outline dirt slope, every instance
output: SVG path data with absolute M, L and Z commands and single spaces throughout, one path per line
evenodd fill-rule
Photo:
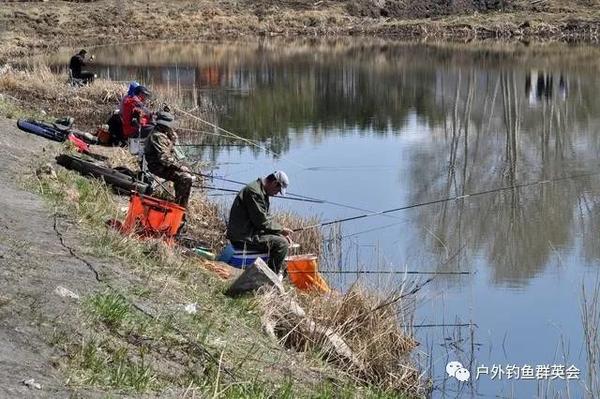
M 67 247 L 79 252 L 81 245 L 77 237 L 77 228 L 51 212 L 41 198 L 22 189 L 18 183 L 20 171 L 27 170 L 31 161 L 46 148 L 52 148 L 55 144 L 35 136 L 23 133 L 16 128 L 15 121 L 0 117 L 0 223 L 0 322 L 0 398 L 49 398 L 66 397 L 83 394 L 65 386 L 65 377 L 57 369 L 57 361 L 64 354 L 54 345 L 59 331 L 70 331 L 73 323 L 78 323 L 78 301 L 70 298 L 63 298 L 55 292 L 57 287 L 62 286 L 82 296 L 103 288 L 85 262 L 73 256 Z M 86 261 L 92 263 L 102 276 L 116 276 L 117 270 L 125 282 L 134 279 L 114 264 L 107 264 L 97 259 L 86 257 Z M 21 381 L 32 378 L 43 386 L 41 390 L 26 387 Z M 86 389 L 84 397 L 101 397 Z

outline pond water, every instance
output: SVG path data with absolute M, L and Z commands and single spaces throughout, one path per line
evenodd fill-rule
M 422 285 L 430 276 L 435 278 L 421 289 L 413 320 L 421 346 L 423 367 L 434 377 L 433 397 L 568 397 L 584 397 L 587 371 L 581 308 L 583 284 L 590 291 L 596 286 L 600 260 L 599 230 L 600 224 L 600 112 L 597 49 L 571 46 L 479 45 L 464 46 L 379 42 L 260 42 L 224 44 L 157 43 L 95 48 L 97 74 L 120 81 L 136 79 L 154 87 L 161 86 L 186 99 L 190 109 L 200 104 L 220 127 L 257 142 L 258 146 L 207 146 L 211 144 L 240 144 L 228 137 L 196 134 L 190 139 L 207 145 L 190 150 L 194 156 L 216 164 L 216 175 L 246 182 L 277 169 L 285 169 L 291 180 L 290 191 L 363 209 L 274 199 L 274 207 L 319 216 L 324 221 L 466 195 L 489 192 L 342 223 L 337 233 L 336 260 L 324 262 L 323 268 L 345 272 L 327 275 L 333 284 L 345 288 L 359 277 L 381 290 L 399 285 L 404 276 L 388 272 L 443 272 L 449 274 L 412 274 L 408 277 Z M 459 360 L 472 375 L 465 384 L 446 374 L 446 363 Z M 494 189 L 538 182 L 509 190 Z M 234 184 L 216 182 L 220 187 L 237 188 Z M 365 270 L 389 273 L 356 274 Z M 233 197 L 219 197 L 228 205 Z

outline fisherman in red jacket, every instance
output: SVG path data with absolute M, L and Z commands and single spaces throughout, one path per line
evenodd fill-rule
M 154 128 L 152 114 L 147 108 L 145 104 L 146 99 L 150 97 L 151 93 L 145 86 L 140 85 L 135 88 L 132 96 L 128 96 L 123 100 L 121 117 L 122 123 L 123 138 L 126 139 L 137 136 L 139 132 L 142 138 L 147 137 Z

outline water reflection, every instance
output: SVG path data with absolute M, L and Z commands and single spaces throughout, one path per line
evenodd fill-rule
M 525 94 L 528 99 L 530 106 L 535 106 L 541 103 L 542 99 L 549 101 L 553 96 L 555 85 L 554 74 L 542 71 L 532 70 L 526 74 L 525 83 Z M 568 95 L 568 80 L 561 72 L 558 76 L 558 95 L 560 100 L 565 100 Z
M 414 158 L 412 174 L 432 183 L 412 190 L 414 202 L 474 193 L 500 187 L 580 174 L 594 170 L 594 166 L 584 161 L 592 159 L 600 148 L 593 130 L 582 129 L 574 115 L 590 118 L 589 114 L 574 101 L 568 101 L 566 80 L 561 73 L 558 79 L 559 96 L 553 95 L 556 81 L 550 73 L 534 74 L 528 71 L 511 70 L 487 71 L 475 68 L 450 72 L 453 77 L 445 90 L 448 94 L 442 100 L 448 110 L 443 130 L 444 140 L 422 148 Z M 494 282 L 512 285 L 523 284 L 549 266 L 551 257 L 557 252 L 556 248 L 572 247 L 574 243 L 575 210 L 583 194 L 592 190 L 595 182 L 590 178 L 578 178 L 486 195 L 485 199 L 464 199 L 458 205 L 445 203 L 437 212 L 421 213 L 421 224 L 437 226 L 436 235 L 444 241 L 452 253 L 468 241 L 471 250 L 483 255 L 492 266 Z M 529 90 L 534 90 L 539 101 L 533 109 Z M 443 166 L 439 156 L 445 151 L 447 166 Z M 525 96 L 519 88 L 525 83 Z M 446 169 L 446 176 L 440 175 L 440 169 Z M 598 122 L 589 120 L 594 127 Z
M 265 143 L 277 155 L 291 151 L 297 138 L 308 134 L 313 143 L 321 143 L 328 135 L 382 138 L 406 135 L 409 130 L 418 129 L 421 133 L 413 144 L 405 162 L 409 177 L 408 202 L 416 203 L 590 171 L 600 148 L 597 132 L 599 104 L 595 100 L 598 84 L 583 62 L 590 52 L 572 49 L 568 58 L 563 51 L 545 53 L 521 48 L 494 50 L 410 44 L 330 44 L 307 43 L 291 46 L 264 41 L 256 43 L 219 45 L 165 44 L 97 49 L 97 73 L 121 81 L 136 78 L 152 86 L 164 86 L 186 100 L 189 106 L 212 110 L 218 124 L 245 137 Z M 596 198 L 591 179 L 579 179 L 491 194 L 483 200 L 473 198 L 432 207 L 417 214 L 420 226 L 434 226 L 436 239 L 427 239 L 428 251 L 441 256 L 440 241 L 446 257 L 468 244 L 470 252 L 484 255 L 494 271 L 493 282 L 519 286 L 543 271 L 550 263 L 556 248 L 573 246 L 575 228 L 589 232 L 590 220 L 578 226 L 574 211 L 582 201 L 593 204 Z M 231 144 L 231 138 L 213 135 L 195 135 L 187 138 L 201 144 Z M 237 151 L 215 147 L 199 147 L 192 151 L 197 157 L 217 159 L 222 151 Z M 586 244 L 586 255 L 595 254 L 594 245 Z M 430 232 L 423 229 L 418 234 L 432 238 Z M 263 151 L 253 148 L 256 157 Z M 449 262 L 444 268 L 457 267 Z
M 170 44 L 97 49 L 97 73 L 119 80 L 138 79 L 152 86 L 162 86 L 187 101 L 189 107 L 207 110 L 210 118 L 223 127 L 269 147 L 278 157 L 254 147 L 198 147 L 189 154 L 220 163 L 228 177 L 247 181 L 269 170 L 290 166 L 278 158 L 293 158 L 294 191 L 366 209 L 379 210 L 490 191 L 486 194 L 415 208 L 388 218 L 369 218 L 335 227 L 347 238 L 341 243 L 330 239 L 325 247 L 332 255 L 326 268 L 347 270 L 377 268 L 382 252 L 396 269 L 454 271 L 472 271 L 467 277 L 444 275 L 436 276 L 430 302 L 419 307 L 418 320 L 436 324 L 445 321 L 474 322 L 480 327 L 466 340 L 474 351 L 483 340 L 486 348 L 474 355 L 479 363 L 487 351 L 490 362 L 552 363 L 559 335 L 567 336 L 576 348 L 581 336 L 578 312 L 579 285 L 585 272 L 599 267 L 600 194 L 597 158 L 600 153 L 600 102 L 596 100 L 600 84 L 595 77 L 596 49 L 574 47 L 544 48 L 487 48 L 387 43 L 258 43 L 212 45 Z M 358 211 L 294 203 L 292 209 L 311 214 L 320 213 L 324 220 L 355 215 Z M 210 134 L 184 134 L 186 140 L 204 144 L 232 144 L 231 138 Z M 496 397 L 500 385 L 480 383 L 476 393 Z M 534 397 L 536 385 L 518 385 L 517 397 Z M 373 276 L 373 281 L 398 285 L 400 275 Z M 492 191 L 497 188 L 544 181 L 513 190 Z M 340 287 L 352 283 L 357 276 L 344 274 Z M 446 340 L 448 331 L 441 331 L 433 349 Z M 508 359 L 503 342 L 509 329 L 510 337 Z M 189 128 L 207 130 L 206 126 L 183 122 Z M 512 386 L 501 393 L 511 397 Z

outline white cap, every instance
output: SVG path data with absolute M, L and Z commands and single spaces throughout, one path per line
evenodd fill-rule
M 273 174 L 275 178 L 275 179 L 279 184 L 281 189 L 280 191 L 281 195 L 285 195 L 286 194 L 286 190 L 289 184 L 289 179 L 286 173 L 282 171 L 275 171 Z

